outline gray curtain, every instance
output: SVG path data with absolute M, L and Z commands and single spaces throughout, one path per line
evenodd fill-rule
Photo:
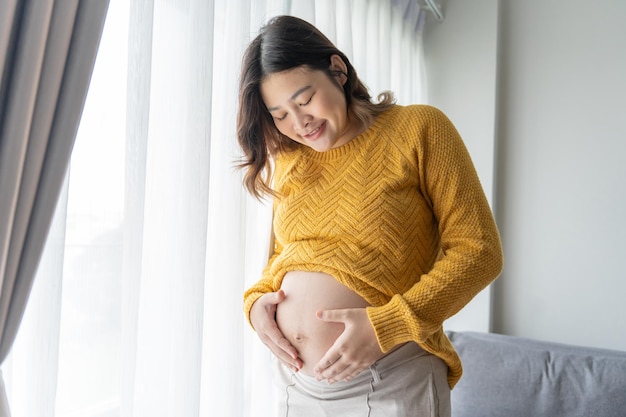
M 96 56 L 109 0 L 1 0 L 0 5 L 0 262 L 0 364 L 4 361 L 12 346 L 23 314 L 67 169 Z M 10 416 L 3 382 L 0 374 L 0 417 Z

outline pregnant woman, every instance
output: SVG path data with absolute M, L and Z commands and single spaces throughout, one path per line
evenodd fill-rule
M 271 19 L 248 47 L 243 57 L 239 96 L 238 139 L 244 155 L 245 185 L 254 197 L 273 197 L 272 254 L 260 280 L 244 293 L 244 308 L 250 324 L 275 357 L 274 375 L 281 417 L 358 416 L 383 417 L 450 416 L 450 391 L 462 375 L 461 361 L 443 330 L 443 321 L 457 312 L 499 275 L 502 267 L 502 252 L 498 230 L 470 157 L 455 127 L 440 110 L 426 105 L 397 106 L 391 92 L 385 92 L 374 102 L 346 56 L 312 25 L 296 17 L 282 16 Z

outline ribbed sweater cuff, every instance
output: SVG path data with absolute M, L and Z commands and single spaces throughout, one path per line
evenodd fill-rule
M 412 317 L 411 311 L 403 298 L 399 295 L 395 295 L 387 304 L 377 307 L 367 307 L 367 314 L 375 330 L 381 349 L 385 352 L 400 344 L 413 340 L 409 323 L 414 323 L 414 317 Z
M 250 311 L 254 302 L 256 302 L 260 297 L 264 295 L 264 293 L 262 292 L 253 292 L 251 293 L 247 293 L 244 299 L 244 312 L 248 322 L 253 329 L 254 329 L 250 320 Z

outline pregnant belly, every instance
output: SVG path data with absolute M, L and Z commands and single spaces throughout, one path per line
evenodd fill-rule
M 284 335 L 298 351 L 303 364 L 302 372 L 308 375 L 314 376 L 313 369 L 344 329 L 344 324 L 325 322 L 316 317 L 316 311 L 329 309 L 362 308 L 369 305 L 364 299 L 329 275 L 324 273 L 316 272 L 293 271 L 286 274 L 281 286 L 286 296 L 285 300 L 277 305 L 276 318 L 277 324 Z

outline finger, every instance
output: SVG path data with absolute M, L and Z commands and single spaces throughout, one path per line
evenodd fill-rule
M 328 351 L 322 358 L 315 367 L 314 371 L 316 375 L 323 379 L 327 378 L 331 373 L 330 368 L 341 359 L 341 354 L 335 353 Z
M 279 350 L 273 352 L 276 357 L 285 365 L 291 369 L 292 371 L 297 372 L 302 368 L 303 364 L 300 359 L 294 359 L 284 351 L 279 349 Z
M 340 372 L 334 375 L 329 379 L 329 383 L 342 380 L 346 382 L 350 381 L 352 379 L 358 375 L 366 369 L 355 364 L 350 364 Z
M 253 327 L 257 332 L 268 328 L 270 322 L 275 324 L 275 320 L 274 318 L 277 304 L 284 300 L 285 296 L 284 292 L 281 290 L 276 293 L 267 293 L 254 302 L 250 310 L 250 320 Z
M 282 289 L 278 290 L 280 291 L 275 292 L 267 293 L 256 301 L 261 303 L 265 308 L 269 308 L 274 307 L 285 299 L 286 295 Z
M 264 342 L 270 350 L 277 358 L 290 367 L 298 370 L 302 368 L 303 364 L 296 349 L 289 343 L 289 341 L 283 338 L 284 340 L 276 340 L 269 339 Z
M 340 322 L 344 323 L 347 319 L 348 315 L 348 309 L 338 309 L 336 310 L 323 310 L 316 312 L 316 316 L 320 319 L 327 322 Z
M 351 364 L 346 362 L 343 360 L 339 360 L 332 365 L 328 368 L 319 376 L 320 380 L 326 379 L 329 384 L 331 384 L 343 379 L 347 376 L 352 374 L 353 368 Z
M 281 333 L 279 338 L 273 340 L 276 346 L 285 352 L 295 360 L 298 359 L 298 352 L 297 350 Z
M 266 327 L 261 331 L 258 331 L 260 337 L 264 344 L 265 344 L 273 351 L 280 351 L 284 352 L 293 358 L 294 360 L 298 358 L 298 352 L 294 346 L 285 337 L 273 320 L 270 325 Z
M 276 304 L 282 302 L 285 298 L 286 296 L 284 290 L 280 289 L 276 292 L 272 293 L 273 297 L 274 300 Z

